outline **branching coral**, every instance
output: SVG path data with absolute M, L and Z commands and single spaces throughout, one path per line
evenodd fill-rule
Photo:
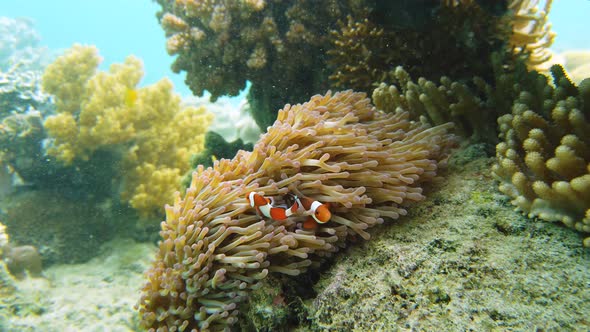
M 462 79 L 471 79 L 474 75 L 490 79 L 492 71 L 489 61 L 481 61 L 482 57 L 488 57 L 493 51 L 503 51 L 502 40 L 507 39 L 511 31 L 505 27 L 507 19 L 503 16 L 496 16 L 483 9 L 473 1 L 445 1 L 433 8 L 428 8 L 429 1 L 415 7 L 427 6 L 428 14 L 425 24 L 417 27 L 395 26 L 395 22 L 378 22 L 369 19 L 349 16 L 346 24 L 341 24 L 340 30 L 332 30 L 332 44 L 327 52 L 328 62 L 333 68 L 333 73 L 330 78 L 335 86 L 369 92 L 374 88 L 373 83 L 388 82 L 387 73 L 402 65 L 412 76 L 425 78 L 431 80 L 439 80 L 442 76 L 449 75 L 455 80 Z M 393 13 L 376 13 L 390 17 L 402 14 Z M 399 10 L 394 4 L 390 10 Z M 372 12 L 369 17 L 376 16 Z
M 53 141 L 47 152 L 67 164 L 82 160 L 89 160 L 97 151 L 106 149 L 123 150 L 123 166 L 124 188 L 121 197 L 143 213 L 150 213 L 164 202 L 171 199 L 173 193 L 180 184 L 182 174 L 188 170 L 190 155 L 199 152 L 203 147 L 204 134 L 213 117 L 202 108 L 180 107 L 180 97 L 173 93 L 171 81 L 165 79 L 145 88 L 136 88 L 143 74 L 141 60 L 129 56 L 123 64 L 113 64 L 108 72 L 96 72 L 100 59 L 95 48 L 76 44 L 70 51 L 48 67 L 43 77 L 43 88 L 55 96 L 58 114 L 47 118 L 44 125 Z
M 551 63 L 553 53 L 549 48 L 552 44 L 556 35 L 551 29 L 551 25 L 548 21 L 548 15 L 552 4 L 552 0 L 546 0 L 542 11 L 539 7 L 539 0 L 512 0 L 509 4 L 509 8 L 512 13 L 513 32 L 510 38 L 509 42 L 515 53 L 523 52 L 527 54 L 527 67 L 532 70 L 547 71 Z
M 486 104 L 464 84 L 456 82 L 445 76 L 440 79 L 440 85 L 421 77 L 417 82 L 412 81 L 410 75 L 401 67 L 397 67 L 392 73 L 392 79 L 397 85 L 387 85 L 383 83 L 373 91 L 373 101 L 377 107 L 387 112 L 395 112 L 398 107 L 407 110 L 416 118 L 423 117 L 428 123 L 439 125 L 451 121 L 455 123 L 459 134 L 478 140 L 485 138 L 493 141 L 496 134 L 495 128 L 489 126 L 490 121 L 494 121 L 497 114 L 486 108 Z M 490 88 L 481 78 L 475 78 L 474 82 L 485 89 Z
M 166 207 L 166 221 L 161 224 L 161 240 L 155 264 L 147 273 L 148 280 L 138 305 L 143 325 L 152 331 L 218 330 L 227 327 L 236 321 L 237 307 L 267 274 L 273 272 L 296 275 L 336 252 L 349 240 L 358 237 L 369 239 L 368 228 L 406 214 L 406 204 L 424 199 L 422 185 L 436 177 L 439 166 L 444 163 L 455 138 L 447 133 L 450 124 L 433 127 L 409 120 L 409 114 L 401 109 L 394 113 L 384 113 L 374 108 L 364 94 L 348 92 L 313 97 L 307 104 L 284 107 L 279 113 L 278 119 L 251 152 L 240 151 L 234 159 L 217 161 L 213 168 L 198 167 L 183 198 L 178 193 L 174 205 Z M 302 230 L 298 218 L 281 221 L 261 220 L 247 202 L 245 196 L 250 191 L 262 192 L 266 195 L 280 197 L 290 192 L 331 203 L 332 220 L 314 230 Z
M 157 14 L 161 24 L 166 33 L 168 53 L 178 55 L 172 67 L 176 72 L 187 71 L 186 82 L 196 95 L 202 95 L 206 89 L 214 99 L 222 95 L 236 95 L 246 87 L 246 80 L 252 82 L 250 97 L 251 103 L 255 110 L 254 116 L 259 126 L 263 129 L 272 124 L 276 116 L 276 110 L 285 103 L 286 95 L 292 100 L 303 101 L 310 95 L 327 88 L 327 74 L 323 57 L 329 38 L 327 31 L 336 27 L 336 22 L 361 8 L 364 1 L 350 0 L 331 0 L 318 3 L 303 0 L 289 1 L 237 0 L 209 0 L 205 1 L 189 0 L 157 0 L 163 10 Z
M 503 142 L 497 145 L 497 163 L 493 168 L 493 172 L 501 182 L 500 190 L 512 198 L 512 203 L 531 217 L 537 217 L 550 221 L 559 221 L 581 232 L 590 233 L 590 148 L 590 79 L 583 80 L 578 87 L 572 84 L 559 66 L 553 66 L 552 73 L 554 78 L 555 88 L 549 85 L 545 77 L 536 73 L 530 73 L 536 77 L 536 84 L 526 87 L 514 104 L 512 112 L 499 118 L 500 136 Z M 584 244 L 590 247 L 590 238 L 585 238 Z
M 492 78 L 492 61 L 483 59 L 490 59 L 493 53 L 514 53 L 516 58 L 525 53 L 529 69 L 547 69 L 551 62 L 551 53 L 548 49 L 556 35 L 551 30 L 546 17 L 550 9 L 551 1 L 546 1 L 544 10 L 539 9 L 539 1 L 527 1 L 519 0 L 491 2 L 485 2 L 469 0 L 443 0 L 436 8 L 428 8 L 428 1 L 420 5 L 386 5 L 377 0 L 375 5 L 391 12 L 374 12 L 379 9 L 369 7 L 368 20 L 365 16 L 349 17 L 346 24 L 341 24 L 340 29 L 332 31 L 332 44 L 328 50 L 328 63 L 334 68 L 330 78 L 335 86 L 365 91 L 371 91 L 375 82 L 389 82 L 386 73 L 401 65 L 413 76 L 435 81 L 444 76 L 449 76 L 456 81 L 470 80 L 474 76 L 478 76 L 490 82 Z M 394 22 L 376 20 L 375 17 L 397 17 L 402 6 L 409 16 L 419 6 L 426 6 L 429 13 L 425 22 L 417 27 L 401 25 Z

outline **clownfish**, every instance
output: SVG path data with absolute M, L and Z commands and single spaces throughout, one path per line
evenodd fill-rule
M 317 228 L 318 224 L 322 224 L 326 223 L 331 219 L 330 204 L 328 203 L 322 203 L 316 200 L 310 198 L 304 197 L 300 197 L 291 194 L 291 195 L 295 201 L 295 203 L 302 207 L 309 215 L 307 219 L 303 224 L 303 228 L 308 229 L 312 229 Z
M 273 206 L 274 202 L 273 198 L 268 198 L 258 194 L 254 192 L 247 193 L 247 198 L 251 206 L 257 210 L 258 214 L 274 220 L 280 221 L 286 219 L 295 213 L 299 208 L 297 201 L 289 208 L 287 209 Z

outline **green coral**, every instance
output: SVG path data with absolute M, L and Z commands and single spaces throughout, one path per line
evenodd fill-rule
M 577 88 L 567 77 L 561 66 L 553 66 L 551 70 L 555 88 L 549 84 L 546 77 L 540 74 L 532 73 L 534 84 L 522 87 L 522 91 L 514 103 L 511 113 L 498 118 L 502 142 L 497 145 L 497 162 L 492 171 L 500 181 L 500 190 L 512 198 L 512 202 L 516 207 L 529 215 L 550 221 L 560 221 L 569 227 L 585 233 L 590 233 L 590 147 L 590 116 L 590 79 L 584 79 Z M 590 238 L 586 238 L 583 243 L 590 246 Z

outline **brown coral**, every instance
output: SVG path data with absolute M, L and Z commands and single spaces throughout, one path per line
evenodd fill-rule
M 245 88 L 247 80 L 252 83 L 251 100 L 257 111 L 254 115 L 257 123 L 263 129 L 272 124 L 276 116 L 276 110 L 285 103 L 286 95 L 292 100 L 302 101 L 310 95 L 327 89 L 327 74 L 325 70 L 324 51 L 329 39 L 327 31 L 336 27 L 337 21 L 358 10 L 364 1 L 350 0 L 343 1 L 331 0 L 320 3 L 305 0 L 287 1 L 240 0 L 234 1 L 220 0 L 157 0 L 163 10 L 157 15 L 167 35 L 167 51 L 177 56 L 172 67 L 175 72 L 186 71 L 187 75 L 186 82 L 194 94 L 202 96 L 206 89 L 214 100 L 223 95 L 236 95 Z
M 217 161 L 212 169 L 199 168 L 193 175 L 192 182 L 183 198 L 178 194 L 174 204 L 166 208 L 166 221 L 162 223 L 162 239 L 155 263 L 147 273 L 148 280 L 138 306 L 144 326 L 153 331 L 192 330 L 219 330 L 236 322 L 237 306 L 268 272 L 275 272 L 296 275 L 342 248 L 348 239 L 358 237 L 369 238 L 368 228 L 406 214 L 406 204 L 424 199 L 422 184 L 433 179 L 454 140 L 447 132 L 451 124 L 433 127 L 409 120 L 409 114 L 402 110 L 389 114 L 376 110 L 362 93 L 348 92 L 316 96 L 303 105 L 287 106 L 279 112 L 278 119 L 251 152 L 240 151 L 234 159 Z M 250 190 L 279 198 L 290 192 L 332 203 L 332 220 L 314 231 L 301 229 L 299 217 L 280 222 L 259 219 L 244 197 Z
M 333 67 L 333 73 L 330 77 L 334 86 L 369 92 L 374 88 L 373 84 L 390 81 L 386 75 L 398 66 L 403 66 L 413 77 L 424 77 L 430 80 L 438 80 L 443 76 L 451 76 L 454 80 L 469 79 L 475 75 L 487 78 L 491 78 L 492 68 L 489 61 L 482 61 L 482 57 L 489 57 L 493 51 L 503 51 L 502 40 L 509 38 L 510 30 L 506 28 L 506 17 L 502 16 L 498 17 L 489 13 L 473 1 L 446 1 L 430 11 L 422 26 L 414 27 L 380 24 L 365 18 L 349 17 L 346 24 L 341 24 L 340 29 L 332 31 L 332 44 L 327 52 L 328 62 Z M 426 6 L 416 4 L 412 6 Z

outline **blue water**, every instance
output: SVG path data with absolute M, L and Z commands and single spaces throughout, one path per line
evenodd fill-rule
M 129 55 L 135 55 L 143 60 L 145 76 L 140 85 L 146 85 L 154 83 L 162 78 L 167 77 L 173 81 L 176 92 L 182 95 L 188 95 L 192 94 L 184 82 L 185 73 L 176 74 L 169 69 L 175 57 L 168 55 L 165 49 L 166 37 L 155 16 L 160 7 L 157 3 L 149 0 L 106 0 L 92 1 L 60 0 L 30 0 L 26 1 L 8 0 L 1 0 L 0 5 L 0 16 L 33 18 L 34 28 L 41 36 L 40 46 L 46 46 L 50 49 L 54 50 L 70 48 L 74 43 L 94 45 L 98 47 L 100 54 L 104 60 L 100 68 L 106 70 L 113 63 L 120 63 Z
M 590 49 L 590 34 L 587 33 L 590 31 L 590 0 L 554 0 L 550 14 L 549 19 L 553 26 L 552 30 L 558 34 L 552 48 L 559 52 L 570 49 Z
M 74 43 L 92 44 L 97 46 L 103 58 L 102 69 L 107 69 L 110 64 L 121 62 L 130 54 L 140 57 L 144 62 L 145 75 L 142 85 L 151 84 L 164 77 L 169 77 L 174 83 L 176 91 L 183 95 L 192 93 L 184 83 L 184 73 L 176 74 L 169 69 L 174 59 L 166 53 L 164 33 L 154 15 L 161 7 L 151 0 L 107 0 L 91 1 L 69 0 L 1 0 L 0 5 L 0 16 L 17 17 L 31 17 L 35 22 L 35 26 L 42 38 L 41 44 L 53 49 L 67 49 Z M 584 31 L 590 31 L 590 0 L 554 0 L 550 18 L 554 30 L 558 35 L 553 48 L 558 51 L 569 49 L 590 49 L 590 35 Z

